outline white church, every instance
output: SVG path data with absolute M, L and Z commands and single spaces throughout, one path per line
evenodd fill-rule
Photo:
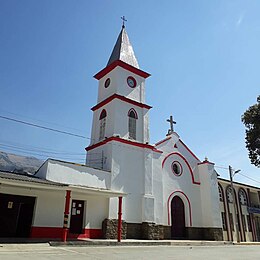
M 199 160 L 174 131 L 172 117 L 168 120 L 171 126 L 165 139 L 151 145 L 149 139 L 149 111 L 152 107 L 145 102 L 145 80 L 151 75 L 140 69 L 124 26 L 123 26 L 106 66 L 93 77 L 98 80 L 98 93 L 97 104 L 92 108 L 93 116 L 91 142 L 87 148 L 86 165 L 82 165 L 50 159 L 44 162 L 34 176 L 0 172 L 0 220 L 3 224 L 0 228 L 0 237 L 60 238 L 64 241 L 73 238 L 112 238 L 120 240 L 125 238 L 144 239 L 194 239 L 217 240 L 233 240 L 236 235 L 233 218 L 237 213 L 240 241 L 257 241 L 260 237 L 260 213 L 257 209 L 260 203 L 260 189 L 256 187 L 235 183 L 235 193 L 237 197 L 234 201 L 228 191 L 230 182 L 219 179 L 212 162 Z M 235 212 L 231 205 L 236 201 L 239 212 Z

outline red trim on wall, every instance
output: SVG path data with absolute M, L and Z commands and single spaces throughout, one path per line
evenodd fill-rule
M 125 97 L 117 94 L 114 94 L 99 103 L 90 109 L 93 111 L 94 111 L 102 107 L 110 102 L 115 99 L 119 99 L 120 100 L 128 103 L 142 108 L 151 109 L 152 107 L 148 105 L 141 103 Z
M 132 141 L 125 139 L 123 139 L 119 137 L 110 137 L 106 139 L 105 140 L 90 146 L 85 148 L 86 151 L 88 151 L 103 145 L 109 142 L 114 141 L 122 143 L 127 144 L 138 147 L 143 148 L 150 149 L 155 152 L 162 153 L 164 153 L 163 152 L 155 148 L 154 146 L 147 144 L 140 143 Z
M 62 236 L 63 228 L 61 227 L 40 227 L 32 226 L 31 229 L 31 233 L 30 237 L 33 238 L 59 238 L 59 240 Z
M 117 60 L 115 61 L 106 67 L 96 74 L 95 73 L 94 78 L 96 78 L 98 80 L 105 76 L 105 75 L 111 71 L 116 67 L 119 66 L 127 70 L 140 76 L 144 78 L 146 78 L 150 76 L 150 74 L 134 67 L 120 60 Z
M 100 114 L 99 120 L 100 120 L 106 117 L 107 115 L 107 113 L 105 109 L 103 109 Z
M 118 197 L 119 201 L 118 202 L 118 228 L 117 241 L 120 242 L 121 242 L 122 228 L 122 197 Z
M 129 117 L 131 112 L 133 112 L 135 115 L 135 117 L 133 118 L 138 119 L 138 115 L 136 111 L 134 110 L 136 109 L 131 108 L 128 112 L 128 117 Z
M 161 145 L 163 143 L 171 139 L 171 137 L 168 137 L 156 143 L 155 146 Z
M 196 160 L 200 161 L 200 160 L 187 146 L 180 138 L 179 140 L 182 144 L 188 151 Z
M 207 164 L 215 165 L 216 164 L 208 161 L 202 161 L 204 162 L 199 162 L 198 165 Z
M 65 208 L 64 213 L 63 226 L 62 241 L 65 242 L 66 242 L 68 233 L 68 219 L 70 204 L 71 195 L 71 191 L 69 190 L 66 191 Z
M 170 202 L 171 196 L 173 199 L 174 195 L 173 197 L 174 194 L 177 195 L 177 194 L 174 193 L 181 193 L 186 199 L 187 199 L 189 207 L 189 214 L 190 226 L 192 226 L 192 220 L 191 205 L 190 201 L 188 197 L 183 191 L 178 190 L 173 192 L 172 192 L 168 198 L 167 202 L 168 218 L 168 225 L 172 224 L 171 223 L 170 218 Z
M 183 168 L 181 164 L 177 161 L 173 161 L 171 165 L 171 169 L 174 175 L 178 177 L 182 175 L 183 171 Z M 173 165 L 174 163 L 178 164 L 180 168 L 180 174 L 176 174 L 173 169 Z
M 91 238 L 93 239 L 98 238 L 102 238 L 103 236 L 102 229 L 83 229 L 83 233 L 81 234 L 75 234 L 69 233 L 69 238 L 74 238 L 75 240 L 75 238 L 79 239 L 84 238 Z
M 61 227 L 35 227 L 35 226 L 31 228 L 31 238 L 61 238 L 63 228 Z M 68 238 L 102 238 L 102 229 L 83 229 L 83 233 L 81 234 L 74 234 L 68 233 Z
M 164 166 L 164 164 L 167 159 L 172 155 L 176 155 L 182 158 L 188 167 L 190 173 L 192 178 L 192 183 L 195 184 L 200 185 L 200 182 L 196 182 L 194 178 L 194 177 L 191 167 L 188 162 L 184 156 L 177 152 L 173 152 L 173 153 L 168 154 L 164 159 L 162 163 L 162 169 Z

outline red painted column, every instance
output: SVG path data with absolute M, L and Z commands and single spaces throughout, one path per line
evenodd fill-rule
M 119 199 L 118 210 L 118 240 L 117 238 L 118 242 L 121 242 L 122 228 L 122 197 L 117 198 Z
M 62 236 L 62 241 L 65 242 L 67 241 L 68 229 L 68 223 L 69 213 L 70 205 L 71 191 L 69 190 L 67 190 L 66 193 L 65 207 L 64 216 L 64 220 Z

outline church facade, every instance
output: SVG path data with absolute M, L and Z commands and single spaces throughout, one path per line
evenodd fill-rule
M 230 184 L 224 180 L 220 180 L 212 162 L 199 160 L 173 129 L 173 121 L 170 117 L 171 128 L 165 139 L 153 145 L 149 140 L 149 111 L 152 107 L 145 102 L 145 80 L 151 75 L 140 69 L 124 26 L 123 26 L 106 67 L 94 76 L 98 81 L 98 93 L 97 104 L 92 108 L 93 114 L 91 141 L 87 148 L 86 165 L 81 165 L 49 159 L 39 169 L 34 176 L 18 176 L 8 173 L 0 173 L 0 217 L 1 223 L 6 223 L 0 229 L 0 236 L 20 236 L 60 238 L 118 238 L 118 221 L 122 226 L 122 238 L 147 239 L 182 239 L 233 240 L 236 235 L 232 215 L 232 200 L 228 192 Z M 257 207 L 250 205 L 250 195 L 258 206 L 260 203 L 259 188 L 245 186 L 236 190 L 240 197 L 236 201 L 240 208 L 238 215 L 238 225 L 241 241 L 257 241 L 258 215 Z M 22 224 L 25 219 L 26 227 Z
M 123 191 L 128 194 L 124 199 L 123 208 L 123 219 L 127 224 L 128 236 L 133 238 L 141 234 L 143 229 L 148 229 L 148 234 L 161 234 L 157 235 L 164 238 L 177 237 L 186 237 L 190 238 L 203 237 L 210 239 L 222 239 L 222 227 L 219 211 L 217 179 L 217 175 L 213 164 L 207 161 L 201 162 L 189 149 L 171 127 L 166 138 L 154 145 L 149 144 L 149 111 L 151 107 L 145 101 L 145 79 L 151 75 L 139 68 L 138 64 L 124 26 L 120 33 L 110 58 L 106 67 L 94 76 L 99 81 L 98 92 L 98 104 L 92 108 L 93 114 L 93 120 L 91 142 L 87 149 L 87 164 L 93 167 L 98 167 L 97 163 L 101 153 L 105 159 L 102 166 L 111 173 L 111 189 Z M 110 199 L 109 206 L 108 219 L 117 219 L 117 203 L 115 199 Z

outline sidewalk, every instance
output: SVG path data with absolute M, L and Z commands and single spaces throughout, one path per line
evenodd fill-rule
M 210 241 L 188 240 L 143 240 L 125 239 L 120 242 L 117 242 L 117 240 L 101 239 L 81 239 L 83 240 L 69 241 L 65 242 L 55 241 L 51 241 L 49 242 L 51 246 L 215 246 L 232 245 L 234 244 L 230 241 Z
M 47 244 L 54 247 L 64 247 L 68 246 L 83 247 L 94 247 L 98 246 L 102 247 L 107 246 L 223 246 L 238 245 L 242 246 L 251 245 L 260 245 L 260 242 L 247 242 L 235 243 L 231 241 L 214 241 L 192 240 L 146 240 L 124 239 L 120 242 L 117 242 L 117 240 L 109 239 L 90 239 L 70 240 L 66 242 L 62 242 L 57 240 L 45 239 L 35 239 L 13 238 L 0 238 L 0 246 L 4 244 L 4 245 L 11 244 L 9 245 L 21 244 L 19 245 L 26 244 Z

